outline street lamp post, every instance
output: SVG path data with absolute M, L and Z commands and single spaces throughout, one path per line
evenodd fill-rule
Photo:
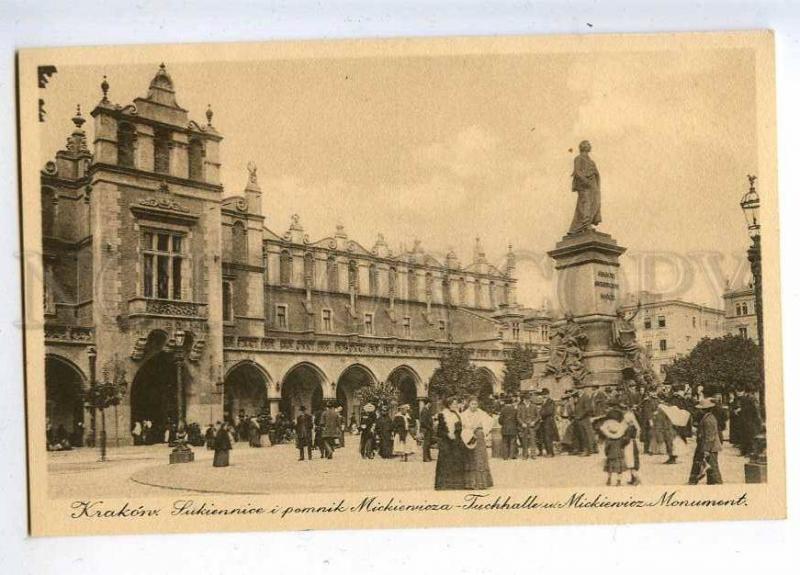
M 96 386 L 96 367 L 97 351 L 94 346 L 90 346 L 86 351 L 89 361 L 89 367 L 90 379 L 89 384 L 92 389 Z M 91 434 L 93 446 L 97 445 L 96 409 L 92 406 L 90 413 L 91 423 Z
M 748 250 L 748 259 L 750 263 L 753 280 L 758 343 L 761 356 L 759 386 L 758 390 L 759 398 L 759 408 L 762 420 L 766 420 L 765 389 L 765 367 L 762 296 L 762 283 L 760 219 L 760 199 L 755 187 L 756 175 L 748 175 L 749 189 L 742 198 L 740 204 L 745 216 L 748 232 L 752 241 L 751 245 Z M 747 483 L 763 483 L 767 481 L 766 434 L 760 431 L 754 439 L 754 447 L 749 460 L 745 465 L 745 479 Z
M 177 394 L 176 403 L 176 417 L 177 443 L 171 452 L 169 458 L 170 463 L 185 463 L 194 461 L 194 454 L 187 442 L 188 433 L 188 429 L 184 422 L 185 416 L 183 371 L 185 358 L 184 353 L 185 333 L 182 329 L 178 329 L 175 334 L 174 359 L 176 367 L 176 390 Z
M 758 343 L 762 357 L 760 379 L 758 392 L 762 419 L 766 417 L 765 398 L 764 352 L 762 293 L 762 284 L 760 220 L 760 199 L 755 187 L 756 176 L 750 174 L 748 177 L 750 184 L 748 192 L 744 195 L 740 203 L 746 219 L 748 231 L 752 241 L 751 245 L 748 250 L 748 259 L 750 263 L 753 280 Z

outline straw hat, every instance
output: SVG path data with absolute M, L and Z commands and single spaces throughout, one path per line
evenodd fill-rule
M 368 413 L 370 413 L 374 412 L 376 408 L 375 407 L 373 404 L 369 403 L 368 403 L 363 406 L 363 410 Z
M 703 398 L 695 407 L 699 409 L 710 409 L 715 407 L 716 405 L 711 399 L 707 398 Z
M 626 433 L 626 425 L 613 419 L 606 419 L 599 427 L 600 432 L 606 437 L 610 439 L 619 439 Z

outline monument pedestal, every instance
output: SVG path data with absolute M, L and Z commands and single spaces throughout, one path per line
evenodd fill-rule
M 582 383 L 603 386 L 621 384 L 623 377 L 623 354 L 612 347 L 612 323 L 616 316 L 617 309 L 620 305 L 620 287 L 619 258 L 626 250 L 608 234 L 590 230 L 573 236 L 564 236 L 548 254 L 554 260 L 557 273 L 557 294 L 561 309 L 572 314 L 587 336 L 583 356 L 584 365 L 591 373 Z M 560 325 L 557 321 L 554 328 Z

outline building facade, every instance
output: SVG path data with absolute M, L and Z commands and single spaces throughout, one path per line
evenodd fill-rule
M 507 350 L 523 333 L 515 297 L 514 258 L 510 250 L 502 270 L 490 264 L 478 241 L 471 263 L 463 265 L 453 252 L 442 262 L 426 254 L 418 241 L 411 250 L 393 253 L 380 235 L 370 249 L 349 237 L 341 225 L 328 237 L 311 241 L 296 215 L 282 234 L 266 228 L 256 166 L 250 164 L 248 183 L 240 195 L 225 195 L 220 178 L 222 135 L 214 128 L 211 108 L 199 124 L 178 103 L 174 84 L 163 63 L 150 83 L 147 95 L 124 105 L 112 103 L 107 82 L 101 84 L 102 98 L 91 112 L 95 138 L 89 144 L 79 107 L 67 144 L 41 172 L 47 414 L 53 424 L 71 429 L 85 417 L 80 394 L 94 381 L 118 378 L 127 388 L 126 398 L 116 410 L 108 436 L 127 442 L 131 423 L 148 419 L 158 428 L 178 419 L 205 424 L 239 412 L 282 411 L 291 416 L 300 404 L 316 409 L 325 399 L 337 399 L 350 414 L 358 411 L 358 387 L 392 380 L 405 403 L 424 398 L 443 349 L 465 344 L 492 391 L 498 391 Z
M 638 340 L 646 349 L 651 359 L 653 368 L 657 376 L 663 381 L 667 367 L 676 359 L 690 352 L 701 339 L 720 337 L 724 332 L 724 312 L 718 309 L 677 299 L 663 299 L 662 295 L 642 292 L 635 296 L 629 296 L 627 304 L 623 309 L 629 314 L 635 312 L 639 301 L 642 305 L 633 321 L 636 327 Z
M 757 319 L 755 311 L 755 298 L 753 286 L 749 285 L 736 288 L 727 285 L 723 296 L 725 317 L 724 322 L 724 333 L 736 335 L 751 339 L 758 343 Z

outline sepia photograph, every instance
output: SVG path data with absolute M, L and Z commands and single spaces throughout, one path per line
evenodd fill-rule
M 410 40 L 31 49 L 20 52 L 23 256 L 30 503 L 32 534 L 292 529 L 572 522 L 622 522 L 785 517 L 773 35 L 767 32 L 680 35 Z

